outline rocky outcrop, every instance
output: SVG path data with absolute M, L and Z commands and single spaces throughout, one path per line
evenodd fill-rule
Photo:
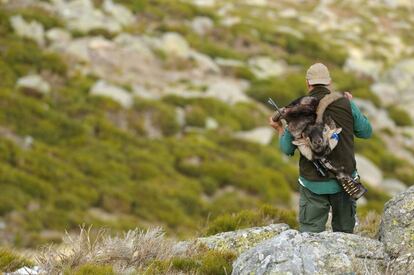
M 289 230 L 289 226 L 285 224 L 271 224 L 266 226 L 260 227 L 256 227 L 220 233 L 215 235 L 199 238 L 193 241 L 189 241 L 181 242 L 176 245 L 174 249 L 177 251 L 185 251 L 191 246 L 203 245 L 208 247 L 210 249 L 225 250 L 229 250 L 237 254 L 243 253 L 245 251 L 253 247 L 262 241 L 273 237 L 278 235 L 284 231 Z
M 407 254 L 408 253 L 414 253 L 414 185 L 406 191 L 399 194 L 385 204 L 383 217 L 382 218 L 380 229 L 380 239 L 384 244 L 387 252 L 393 257 L 399 257 Z
M 388 257 L 385 252 L 384 245 L 379 241 L 351 234 L 326 232 L 320 233 L 300 233 L 295 230 L 288 230 L 275 237 L 264 241 L 255 247 L 243 253 L 239 257 L 233 264 L 233 274 L 317 274 L 347 274 L 362 273 L 369 270 L 376 274 L 384 271 Z
M 389 269 L 392 274 L 411 274 L 414 269 L 414 185 L 408 189 L 408 190 L 397 195 L 393 199 L 386 203 L 380 227 L 380 240 L 384 243 L 386 251 L 393 259 L 389 264 Z
M 22 16 L 18 15 L 11 17 L 10 22 L 10 23 L 17 35 L 30 39 L 35 41 L 38 45 L 43 46 L 45 42 L 44 37 L 44 29 L 43 25 L 38 22 L 34 21 L 26 22 Z
M 372 239 L 356 235 L 337 232 L 307 233 L 301 233 L 295 230 L 284 230 L 273 236 L 265 235 L 267 239 L 248 249 L 243 252 L 233 264 L 233 274 L 350 274 L 391 274 L 411 274 L 414 269 L 414 186 L 404 192 L 400 193 L 386 203 L 380 227 L 379 240 Z M 223 243 L 228 242 L 227 238 L 236 232 L 229 232 L 213 236 L 213 240 L 217 241 L 216 236 L 220 236 L 219 240 Z M 214 244 L 211 248 L 215 248 Z
M 17 80 L 16 87 L 23 90 L 28 93 L 35 96 L 41 96 L 50 92 L 50 87 L 49 83 L 44 80 L 41 76 L 37 75 L 27 75 Z
M 133 104 L 133 97 L 130 93 L 125 90 L 121 88 L 107 83 L 103 80 L 99 80 L 91 89 L 90 94 L 93 95 L 103 96 L 108 97 L 119 103 L 121 105 L 126 108 L 130 108 Z
M 105 30 L 112 33 L 120 32 L 124 26 L 131 25 L 134 19 L 132 14 L 128 9 L 121 5 L 116 4 L 111 0 L 106 0 L 103 2 L 102 9 L 96 8 L 91 0 L 77 0 L 69 1 L 55 0 L 54 2 L 53 8 L 66 23 L 69 29 L 87 33 L 92 30 Z
M 371 185 L 371 186 L 378 187 L 380 186 L 383 179 L 383 175 L 380 169 L 373 163 L 368 159 L 361 155 L 356 154 L 357 169 L 363 181 Z
M 272 128 L 266 127 L 260 127 L 247 131 L 243 131 L 235 133 L 235 137 L 238 138 L 253 142 L 264 145 L 266 145 L 270 144 L 275 132 Z

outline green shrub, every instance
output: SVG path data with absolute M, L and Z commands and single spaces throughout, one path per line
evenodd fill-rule
M 151 121 L 154 125 L 159 127 L 164 135 L 173 135 L 177 133 L 180 129 L 176 117 L 176 113 L 175 109 L 161 102 L 157 101 L 141 100 L 137 100 L 134 107 L 134 111 L 142 115 L 146 113 L 150 114 L 151 118 Z
M 292 228 L 297 228 L 298 224 L 295 212 L 291 210 L 285 210 L 279 209 L 269 205 L 264 205 L 258 210 L 244 210 L 238 213 L 234 214 L 226 214 L 219 216 L 210 223 L 206 229 L 206 235 L 213 235 L 222 232 L 232 231 L 243 228 L 258 226 L 262 226 L 271 223 L 284 223 L 288 224 Z
M 376 212 L 371 210 L 363 216 L 358 214 L 359 218 L 359 224 L 356 229 L 356 234 L 364 236 L 371 238 L 376 239 L 378 234 L 381 220 L 381 215 Z
M 210 250 L 203 248 L 197 248 L 193 255 L 185 257 L 173 257 L 173 259 L 161 261 L 159 260 L 152 262 L 144 274 L 167 274 L 171 272 L 178 272 L 188 274 L 225 275 L 232 273 L 232 262 L 236 259 L 236 255 L 232 252 L 223 250 Z
M 280 107 L 285 106 L 293 100 L 297 98 L 306 94 L 307 88 L 306 90 L 305 79 L 304 74 L 298 73 L 296 74 L 291 74 L 281 77 L 262 80 L 257 80 L 252 82 L 251 87 L 247 90 L 247 94 L 256 100 L 264 104 L 266 103 L 269 97 L 273 98 Z
M 10 88 L 14 87 L 16 82 L 17 78 L 14 72 L 7 63 L 0 59 L 0 80 L 1 78 L 0 84 L 0 88 L 5 88 L 3 87 Z
M 29 260 L 19 255 L 13 251 L 6 248 L 0 248 L 0 271 L 7 272 L 12 272 L 22 267 L 29 267 L 33 266 L 33 263 Z
M 235 253 L 224 251 L 213 251 L 208 252 L 202 256 L 201 261 L 200 274 L 213 275 L 222 275 L 231 274 L 232 270 L 232 264 L 236 257 Z
M 190 45 L 190 46 L 207 55 L 213 58 L 219 57 L 229 59 L 243 60 L 248 56 L 230 47 L 225 43 L 217 41 L 207 40 L 204 38 L 194 34 L 187 34 L 186 39 Z
M 27 40 L 13 36 L 8 36 L 0 38 L 1 49 L 0 47 L 0 52 L 4 62 L 6 62 L 15 73 L 16 75 L 20 76 L 35 72 L 48 71 L 61 75 L 65 75 L 67 70 L 67 66 L 57 54 L 43 51 L 32 41 Z
M 396 106 L 390 106 L 388 109 L 389 116 L 395 121 L 396 125 L 401 126 L 412 126 L 413 124 L 412 120 L 410 116 L 405 110 L 401 109 Z
M 195 107 L 191 107 L 186 110 L 186 124 L 189 126 L 200 127 L 204 128 L 207 117 L 207 115 L 203 108 L 202 108 L 198 106 L 193 106 Z
M 244 66 L 237 66 L 230 69 L 229 70 L 231 75 L 232 75 L 235 77 L 245 79 L 250 81 L 254 81 L 256 78 L 254 74 L 252 73 L 250 69 Z
M 65 272 L 65 274 L 82 275 L 115 275 L 115 274 L 112 267 L 108 265 L 87 264 L 86 264 L 84 265 L 79 267 L 72 271 Z
M 56 27 L 63 28 L 64 24 L 61 19 L 57 16 L 41 8 L 37 7 L 29 7 L 31 8 L 26 8 L 13 11 L 13 14 L 17 14 L 22 16 L 26 21 L 36 21 L 42 24 L 45 28 L 46 29 L 50 29 Z

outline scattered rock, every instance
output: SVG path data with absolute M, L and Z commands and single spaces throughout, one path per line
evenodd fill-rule
M 384 244 L 387 252 L 393 257 L 397 258 L 405 255 L 408 253 L 414 253 L 414 185 L 404 192 L 400 193 L 385 204 L 380 229 L 380 239 Z
M 195 5 L 203 7 L 212 7 L 216 5 L 216 1 L 214 0 L 192 0 Z
M 381 63 L 377 61 L 371 60 L 361 57 L 350 57 L 346 60 L 345 67 L 346 70 L 354 72 L 363 76 L 368 76 L 373 78 L 374 79 L 378 79 L 379 76 L 382 68 L 382 63 Z
M 397 194 L 402 192 L 406 190 L 407 188 L 407 186 L 402 182 L 396 179 L 384 179 L 382 183 L 381 182 L 381 187 L 389 194 L 393 196 L 397 195 Z
M 260 127 L 249 131 L 237 132 L 235 135 L 235 137 L 246 140 L 264 145 L 266 145 L 270 144 L 275 132 L 272 128 L 268 127 Z
M 282 60 L 276 61 L 268 57 L 264 56 L 258 56 L 260 57 L 255 57 L 251 58 L 248 62 L 250 69 L 257 78 L 264 79 L 266 78 L 279 76 L 286 72 L 287 66 L 286 62 Z
M 211 249 L 216 249 L 220 250 L 223 249 L 227 250 L 231 250 L 239 254 L 253 247 L 257 244 L 266 239 L 271 238 L 289 229 L 289 226 L 285 224 L 271 224 L 266 226 L 260 227 L 256 227 L 221 233 L 211 236 L 197 239 L 195 243 L 200 243 L 205 245 Z
M 209 117 L 206 120 L 205 124 L 205 128 L 209 130 L 216 129 L 217 129 L 219 125 L 217 121 L 213 118 Z
M 152 93 L 149 91 L 144 87 L 141 85 L 137 84 L 132 87 L 133 94 L 139 97 L 141 97 L 147 99 L 156 100 L 160 98 L 157 94 Z
M 237 260 L 233 263 L 233 274 L 254 274 L 258 275 L 263 274 L 346 274 L 365 273 L 365 270 L 369 270 L 375 274 L 382 274 L 385 270 L 385 263 L 388 258 L 382 243 L 376 240 L 371 239 L 351 234 L 335 232 L 309 233 L 300 233 L 295 230 L 287 230 L 272 238 L 264 241 L 239 256 Z
M 412 92 L 414 85 L 414 59 L 406 59 L 398 63 L 393 67 L 384 73 L 384 74 L 378 82 L 372 85 L 372 89 L 380 98 L 384 98 L 384 102 L 388 104 L 397 104 L 405 110 L 414 118 L 414 97 Z
M 371 87 L 371 90 L 382 100 L 380 101 L 386 105 L 389 105 L 394 104 L 399 101 L 398 96 L 398 92 L 394 85 L 387 83 L 376 82 L 378 83 L 374 83 Z
M 240 17 L 234 16 L 229 16 L 224 18 L 220 21 L 221 25 L 228 27 L 230 27 L 239 23 L 242 21 Z
M 286 18 L 296 18 L 298 15 L 298 11 L 295 9 L 291 8 L 288 8 L 284 9 L 279 12 L 279 16 Z
M 35 96 L 41 96 L 49 93 L 50 91 L 50 87 L 49 83 L 44 80 L 41 76 L 37 75 L 28 75 L 18 79 L 16 85 L 17 88 L 20 88 L 27 92 L 27 93 L 32 94 Z
M 19 269 L 15 271 L 10 273 L 5 273 L 8 275 L 33 275 L 42 274 L 42 270 L 37 266 L 33 266 L 35 267 L 25 267 L 19 268 Z
M 153 59 L 154 55 L 150 47 L 148 42 L 146 41 L 144 37 L 137 36 L 133 36 L 129 34 L 125 33 L 121 33 L 113 40 L 117 45 L 124 49 L 133 51 L 148 59 Z
M 245 3 L 249 5 L 261 6 L 265 6 L 268 5 L 268 0 L 245 0 Z
M 383 176 L 381 170 L 373 163 L 368 159 L 361 155 L 357 154 L 355 156 L 357 164 L 357 169 L 359 174 L 360 174 L 362 182 L 365 182 L 374 187 L 380 187 L 383 180 Z
M 370 122 L 375 130 L 389 129 L 391 130 L 395 129 L 396 126 L 394 121 L 389 117 L 388 112 L 384 109 L 380 109 L 375 106 L 372 102 L 366 100 L 356 99 L 357 98 L 353 99 L 353 100 L 360 109 L 362 113 L 367 115 L 366 116 L 369 118 Z
M 161 49 L 167 54 L 185 58 L 190 56 L 191 52 L 191 49 L 188 44 L 186 40 L 179 34 L 170 32 L 171 33 L 166 33 L 162 35 L 161 41 L 162 41 L 161 45 Z
M 153 120 L 152 114 L 149 112 L 148 112 L 144 114 L 144 127 L 146 134 L 149 139 L 155 139 L 160 138 L 163 136 L 160 128 L 155 126 Z
M 196 17 L 192 20 L 191 25 L 192 30 L 201 36 L 205 35 L 205 34 L 213 28 L 214 24 L 212 20 L 208 17 Z
M 191 51 L 189 57 L 195 60 L 201 70 L 208 72 L 209 71 L 217 73 L 221 72 L 219 67 L 209 56 L 195 51 Z
M 215 57 L 215 61 L 219 66 L 228 67 L 241 67 L 245 66 L 245 63 L 239 60 L 232 59 L 216 58 Z
M 58 28 L 54 28 L 49 30 L 46 32 L 46 37 L 48 40 L 49 41 L 53 43 L 60 43 L 67 44 L 72 38 L 72 37 L 71 33 L 70 33 L 64 29 Z
M 127 26 L 133 23 L 134 21 L 134 17 L 130 10 L 127 8 L 121 5 L 113 3 L 113 0 L 105 0 L 102 6 L 104 11 L 108 14 L 112 16 L 112 18 L 116 21 L 122 26 Z
M 224 79 L 218 80 L 214 83 L 209 86 L 205 94 L 207 96 L 214 97 L 225 102 L 229 104 L 234 104 L 238 102 L 246 102 L 250 100 L 244 93 L 242 89 L 243 84 L 229 80 Z
M 74 30 L 86 33 L 93 30 L 104 30 L 112 33 L 116 33 L 121 31 L 123 27 L 133 22 L 133 16 L 129 10 L 122 6 L 114 3 L 110 0 L 106 0 L 103 4 L 103 10 L 95 8 L 91 0 L 74 0 L 72 1 L 56 0 L 53 2 L 55 10 L 65 21 L 68 28 Z
M 39 46 L 43 46 L 45 44 L 44 33 L 44 29 L 43 25 L 36 21 L 26 22 L 22 16 L 18 15 L 17 15 L 10 18 L 10 22 L 12 27 L 16 33 L 18 35 L 22 37 L 28 38 L 35 41 Z
M 130 93 L 123 89 L 119 87 L 109 84 L 103 80 L 100 80 L 95 83 L 95 85 L 91 88 L 90 93 L 92 95 L 96 95 L 108 97 L 119 103 L 121 105 L 126 108 L 130 108 L 133 104 L 133 97 Z

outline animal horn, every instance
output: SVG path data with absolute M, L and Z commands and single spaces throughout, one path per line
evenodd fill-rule
M 343 97 L 344 96 L 340 93 L 336 92 L 333 92 L 323 97 L 319 102 L 316 112 L 317 117 L 316 118 L 316 123 L 322 123 L 323 121 L 323 115 L 326 109 L 330 104 L 339 99 Z

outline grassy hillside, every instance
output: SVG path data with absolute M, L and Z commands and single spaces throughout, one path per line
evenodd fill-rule
M 341 71 L 346 57 L 345 51 L 339 47 L 320 42 L 316 33 L 308 33 L 302 40 L 276 30 L 265 19 L 251 18 L 246 7 L 239 9 L 240 14 L 246 16 L 243 23 L 228 27 L 219 26 L 203 37 L 197 35 L 180 20 L 202 15 L 216 20 L 213 10 L 179 2 L 158 0 L 154 1 L 119 1 L 134 11 L 141 20 L 125 32 L 142 33 L 146 26 L 152 26 L 148 33 L 155 34 L 171 31 L 181 33 L 193 48 L 209 56 L 242 60 L 252 56 L 265 55 L 284 59 L 297 69 L 286 75 L 258 80 L 247 67 L 232 68 L 222 73 L 227 76 L 246 79 L 250 84 L 247 94 L 256 101 L 229 105 L 213 98 L 188 98 L 169 96 L 156 100 L 137 98 L 129 110 L 108 98 L 90 95 L 89 91 L 96 80 L 95 75 L 82 75 L 70 69 L 69 62 L 64 57 L 37 46 L 34 42 L 17 36 L 10 26 L 9 16 L 20 14 L 27 20 L 39 20 L 47 28 L 64 25 L 58 17 L 43 10 L 3 8 L 0 12 L 0 195 L 0 216 L 6 227 L 0 231 L 4 243 L 25 247 L 32 247 L 47 242 L 60 240 L 60 233 L 78 228 L 79 224 L 91 224 L 121 230 L 152 225 L 163 225 L 172 236 L 184 237 L 216 232 L 223 228 L 235 228 L 260 223 L 265 219 L 291 223 L 294 218 L 292 194 L 297 188 L 297 155 L 290 160 L 279 153 L 276 137 L 269 147 L 234 138 L 233 132 L 265 125 L 271 110 L 265 110 L 261 103 L 270 95 L 282 105 L 304 93 L 303 75 L 307 66 L 317 60 L 325 62 L 331 68 L 337 88 L 341 90 L 353 90 L 355 96 L 368 99 L 381 106 L 381 101 L 368 89 L 372 80 Z M 379 138 L 371 142 L 358 143 L 358 150 L 376 163 L 388 175 L 402 179 L 407 183 L 413 183 L 412 167 L 386 150 Z M 30 73 L 40 74 L 52 84 L 51 92 L 46 95 L 37 95 L 27 90 L 15 88 L 17 79 Z M 388 197 L 385 193 L 371 189 L 367 196 L 369 202 L 359 210 L 362 215 L 372 208 L 379 212 Z M 163 136 L 153 139 L 148 137 L 145 125 L 146 114 L 150 114 L 153 125 Z M 186 128 L 179 124 L 175 118 L 177 107 L 184 108 L 186 117 Z M 204 130 L 205 120 L 210 117 L 219 123 L 218 129 Z M 260 210 L 263 204 L 272 205 L 265 216 Z M 74 37 L 86 34 L 73 32 Z M 243 210 L 252 210 L 233 215 Z

